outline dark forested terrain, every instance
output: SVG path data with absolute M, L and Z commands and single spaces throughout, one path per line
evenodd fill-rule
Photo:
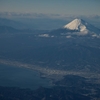
M 15 87 L 0 87 L 0 100 L 100 100 L 100 83 L 99 85 L 97 84 L 93 84 L 87 81 L 86 80 L 85 78 L 77 76 L 71 75 L 67 75 L 69 76 L 63 77 L 65 78 L 55 83 L 56 86 L 49 88 L 47 88 L 41 87 L 36 90 L 24 89 L 19 88 Z
M 37 90 L 23 89 L 15 87 L 0 87 L 0 100 L 100 100 L 100 71 L 100 40 L 99 38 L 87 37 L 74 37 L 70 38 L 62 37 L 41 37 L 39 36 L 40 32 L 38 35 L 33 33 L 27 34 L 28 33 L 23 34 L 15 33 L 14 34 L 12 30 L 12 33 L 0 34 L 0 63 L 2 64 L 21 67 L 27 67 L 33 70 L 37 71 L 42 74 L 40 75 L 45 75 L 46 78 L 50 78 L 52 82 L 53 86 L 51 88 L 47 88 L 41 87 Z M 59 79 L 60 75 L 62 77 Z

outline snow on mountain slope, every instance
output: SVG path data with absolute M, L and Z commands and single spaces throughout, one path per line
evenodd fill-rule
M 85 21 L 81 19 L 74 19 L 73 21 L 58 29 L 53 30 L 47 33 L 40 34 L 39 36 L 42 37 L 61 37 L 59 36 L 69 38 L 77 36 L 82 36 L 95 37 L 100 38 L 100 29 L 99 29 Z
M 81 19 L 74 19 L 74 20 L 63 27 L 64 29 L 75 30 L 76 30 L 84 34 L 88 34 L 89 33 L 94 34 L 92 33 L 96 34 L 99 34 L 100 32 L 100 30 L 92 25 L 88 23 Z

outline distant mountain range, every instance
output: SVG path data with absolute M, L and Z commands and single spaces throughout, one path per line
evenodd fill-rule
M 41 18 L 40 19 L 36 18 L 18 18 L 14 19 L 6 18 L 0 18 L 0 26 L 8 26 L 19 29 L 33 29 L 46 30 L 50 30 L 55 29 L 62 26 L 62 25 L 66 24 L 66 21 L 62 19 L 63 20 L 59 19 L 52 19 L 48 18 L 50 19 L 43 18 L 45 19 Z
M 0 22 L 1 22 L 0 25 L 0 34 L 3 33 L 34 33 L 38 35 L 36 36 L 45 37 L 63 37 L 70 38 L 74 36 L 74 37 L 77 36 L 87 36 L 96 37 L 100 38 L 100 29 L 83 20 L 84 19 L 75 19 L 69 23 L 65 25 L 60 28 L 53 30 L 50 31 L 44 30 L 31 29 L 25 28 L 24 29 L 22 28 L 23 29 L 16 27 L 18 28 L 15 28 L 16 24 L 18 26 L 19 23 L 19 27 L 25 26 L 21 24 L 20 23 L 8 20 L 2 19 Z M 5 23 L 8 22 L 8 23 L 6 26 Z M 9 24 L 12 26 L 7 25 Z
M 0 18 L 0 26 L 7 26 L 19 29 L 27 28 L 24 23 L 17 21 L 15 21 L 10 19 Z
M 9 26 L 0 26 L 0 34 L 5 33 L 14 33 L 19 32 L 19 30 Z
M 10 26 L 7 26 L 3 25 L 5 26 L 0 26 L 0 34 L 8 33 L 6 34 L 10 33 L 8 34 L 12 33 L 10 34 L 14 33 L 12 34 L 19 33 L 31 33 L 35 34 L 38 33 L 42 33 L 47 32 L 47 30 L 43 30 L 29 29 L 17 29 Z

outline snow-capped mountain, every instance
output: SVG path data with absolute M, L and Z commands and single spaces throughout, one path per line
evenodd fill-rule
M 48 33 L 42 34 L 38 36 L 45 37 L 59 37 L 57 36 L 65 37 L 69 38 L 75 36 L 86 36 L 99 37 L 100 39 L 100 29 L 99 29 L 87 22 L 82 19 L 75 19 L 69 23 L 65 25 L 61 28 L 54 30 L 53 30 Z
M 94 26 L 90 24 L 82 19 L 74 19 L 74 20 L 67 24 L 68 25 L 63 26 L 64 29 L 75 30 L 79 32 L 84 35 L 87 34 L 99 34 L 100 32 L 100 30 Z

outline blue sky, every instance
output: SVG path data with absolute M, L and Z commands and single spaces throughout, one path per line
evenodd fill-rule
M 100 15 L 100 0 L 0 0 L 0 12 L 12 12 L 19 13 L 17 12 L 24 13 L 36 13 L 51 14 L 58 14 L 63 15 L 61 14 L 77 15 Z

